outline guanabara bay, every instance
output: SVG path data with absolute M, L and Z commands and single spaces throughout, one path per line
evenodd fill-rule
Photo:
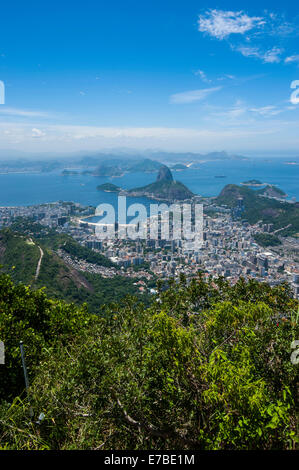
M 299 285 L 299 73 L 298 15 L 290 2 L 213 3 L 156 1 L 70 2 L 54 0 L 50 2 L 7 2 L 1 6 L 0 51 L 0 467 L 4 469 L 3 456 L 63 457 L 84 455 L 86 467 L 92 454 L 99 464 L 133 468 L 148 465 L 191 465 L 200 468 L 223 461 L 260 462 L 261 455 L 281 462 L 292 469 L 298 447 Z

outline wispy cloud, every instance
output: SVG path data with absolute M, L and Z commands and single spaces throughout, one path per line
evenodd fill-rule
M 204 71 L 199 69 L 194 72 L 195 75 L 200 76 L 201 80 L 206 83 L 210 83 L 211 81 L 207 76 L 205 72 Z
M 33 128 L 32 131 L 32 137 L 35 138 L 40 138 L 46 136 L 46 133 L 37 128 Z
M 249 123 L 259 122 L 263 119 L 263 123 L 268 122 L 270 119 L 283 113 L 295 110 L 297 106 L 285 106 L 284 104 L 280 103 L 276 105 L 254 106 L 250 106 L 241 100 L 236 100 L 233 106 L 228 107 L 214 106 L 207 106 L 207 110 L 205 118 L 208 121 L 220 119 L 225 125 L 232 123 L 237 124 L 241 126 L 245 126 Z
M 259 27 L 265 24 L 265 20 L 261 17 L 251 16 L 251 17 L 242 11 L 225 11 L 213 9 L 207 11 L 204 15 L 199 15 L 198 26 L 199 31 L 221 40 L 226 38 L 233 34 L 243 34 L 257 27 Z
M 72 142 L 76 143 L 78 140 L 94 142 L 94 143 L 106 140 L 126 142 L 130 140 L 139 141 L 145 140 L 151 143 L 151 139 L 162 139 L 163 142 L 168 142 L 174 139 L 188 139 L 201 137 L 228 136 L 232 137 L 235 131 L 229 128 L 220 130 L 217 129 L 168 127 L 103 127 L 64 125 L 49 125 L 43 131 L 38 128 L 32 128 L 27 125 L 23 125 L 15 123 L 8 124 L 0 123 L 0 135 L 7 135 L 11 138 L 26 141 L 34 139 L 37 137 L 47 137 L 47 142 L 54 142 L 55 144 L 64 142 L 68 143 Z M 236 135 L 250 135 L 257 130 L 240 129 L 236 131 Z M 264 133 L 260 128 L 257 133 Z
M 222 81 L 227 79 L 230 80 L 234 80 L 236 77 L 233 75 L 229 74 L 225 74 L 222 76 L 217 78 L 217 80 Z
M 273 47 L 272 49 L 262 52 L 258 47 L 242 46 L 240 46 L 235 49 L 238 51 L 244 56 L 247 57 L 254 57 L 260 59 L 265 63 L 279 63 L 281 60 L 281 54 L 283 53 L 283 49 L 277 47 Z
M 281 58 L 280 55 L 285 51 L 282 49 L 277 47 L 273 47 L 272 49 L 265 52 L 261 57 L 264 62 L 269 63 L 276 63 L 280 62 Z
M 283 15 L 279 15 L 273 12 L 263 11 L 263 16 L 251 16 L 242 10 L 238 11 L 227 11 L 211 9 L 199 15 L 198 26 L 199 31 L 219 40 L 227 40 L 232 50 L 240 52 L 244 56 L 250 58 L 256 58 L 266 63 L 277 63 L 281 62 L 284 49 L 273 42 L 275 37 L 279 41 L 278 45 L 283 44 L 286 39 L 295 35 L 298 28 L 295 19 L 293 24 L 286 21 Z M 299 62 L 299 55 L 293 55 L 285 58 L 285 63 L 290 63 Z M 245 45 L 240 44 L 240 38 L 246 41 Z M 267 47 L 265 45 L 266 41 Z
M 0 113 L 3 115 L 19 117 L 30 117 L 28 118 L 35 117 L 49 117 L 49 114 L 45 112 L 19 109 L 14 108 L 0 107 Z
M 218 87 L 214 87 L 210 88 L 202 89 L 187 91 L 171 95 L 170 98 L 170 103 L 175 104 L 185 104 L 192 103 L 198 101 L 204 100 L 206 98 L 210 95 L 222 89 L 222 88 L 223 87 L 219 86 Z
M 34 126 L 29 124 L 11 123 L 0 123 L 0 141 L 2 146 L 12 145 L 12 148 L 30 151 L 76 151 L 80 148 L 87 150 L 95 150 L 122 147 L 141 149 L 154 148 L 175 151 L 199 151 L 226 148 L 230 151 L 238 151 L 246 145 L 247 149 L 272 149 L 279 148 L 283 145 L 291 149 L 298 148 L 299 140 L 297 129 L 297 120 L 291 121 L 284 121 L 277 119 L 267 119 L 264 125 L 260 126 L 260 120 L 242 118 L 236 116 L 241 110 L 236 109 L 243 103 L 236 103 L 235 112 L 235 120 L 224 119 L 221 115 L 218 119 L 214 118 L 209 121 L 207 126 L 201 125 L 197 128 L 167 127 L 102 127 L 63 125 L 50 125 Z
M 199 76 L 201 80 L 205 83 L 211 83 L 216 81 L 233 80 L 237 78 L 234 75 L 230 74 L 223 74 L 222 76 L 218 77 L 214 77 L 213 79 L 209 78 L 206 72 L 200 69 L 199 69 L 195 71 L 194 70 L 194 75 Z
M 299 63 L 299 53 L 298 55 L 294 55 L 287 57 L 286 57 L 284 62 L 287 63 Z
M 265 117 L 270 116 L 274 116 L 279 114 L 283 112 L 285 110 L 283 109 L 278 109 L 277 107 L 270 105 L 268 106 L 267 106 L 256 108 L 251 108 L 250 111 L 251 111 Z
M 215 111 L 214 111 L 210 114 L 209 118 L 225 118 L 225 120 L 234 120 L 245 114 L 247 111 L 247 107 L 239 100 L 237 100 L 235 104 L 229 108 L 227 109 L 219 109 Z

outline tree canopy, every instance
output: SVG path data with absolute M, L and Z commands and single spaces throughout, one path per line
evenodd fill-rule
M 0 368 L 0 447 L 11 449 L 220 449 L 290 449 L 296 446 L 297 366 L 291 363 L 291 343 L 299 332 L 295 316 L 299 303 L 292 298 L 287 284 L 273 288 L 253 281 L 247 283 L 242 279 L 232 287 L 222 278 L 205 280 L 201 275 L 189 282 L 182 276 L 179 284 L 172 279 L 165 285 L 159 284 L 157 295 L 148 308 L 134 297 L 128 297 L 121 302 L 108 305 L 93 316 L 84 308 L 49 299 L 42 290 L 34 292 L 24 285 L 16 285 L 3 273 L 0 277 L 0 336 L 6 347 L 6 364 Z M 30 403 L 34 412 L 34 419 L 30 420 L 28 414 L 29 403 L 23 390 L 19 340 L 24 342 L 30 381 Z M 40 424 L 35 424 L 41 412 L 46 416 Z

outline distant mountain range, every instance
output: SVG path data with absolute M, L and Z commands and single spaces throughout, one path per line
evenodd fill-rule
M 204 161 L 230 160 L 234 159 L 243 161 L 246 157 L 234 155 L 230 155 L 225 152 L 216 152 L 207 154 L 175 153 L 157 152 L 152 156 L 156 159 L 148 158 L 127 156 L 127 158 L 119 157 L 117 159 L 115 155 L 98 154 L 92 157 L 90 156 L 82 158 L 77 164 L 85 168 L 84 174 L 90 174 L 95 176 L 108 177 L 118 177 L 128 172 L 158 172 L 162 164 L 173 162 L 172 169 L 177 171 L 192 168 L 196 168 Z M 69 170 L 63 170 L 65 174 Z
M 210 160 L 247 160 L 248 158 L 244 156 L 234 154 L 230 154 L 224 151 L 219 152 L 211 152 L 206 154 L 202 153 L 182 152 L 183 153 L 155 152 L 152 153 L 151 158 L 161 161 L 168 162 L 172 161 L 175 162 L 194 162 Z
M 248 158 L 240 155 L 230 154 L 224 151 L 218 152 L 203 153 L 181 152 L 167 152 L 154 150 L 152 151 L 120 150 L 114 150 L 99 152 L 90 152 L 82 151 L 71 153 L 59 153 L 51 152 L 31 153 L 22 151 L 7 149 L 0 149 L 0 165 L 7 165 L 18 166 L 43 164 L 60 165 L 69 165 L 73 163 L 89 167 L 95 167 L 102 163 L 108 162 L 109 164 L 113 161 L 132 162 L 148 161 L 153 160 L 160 162 L 181 162 L 197 162 L 203 160 L 243 160 Z
M 154 151 L 145 156 L 142 152 L 138 155 L 130 154 L 121 154 L 107 153 L 109 154 L 101 153 L 95 155 L 83 157 L 79 162 L 80 164 L 89 166 L 96 165 L 100 161 L 104 161 L 107 165 L 111 166 L 112 163 L 122 164 L 126 161 L 129 167 L 130 165 L 137 166 L 139 161 L 143 167 L 146 161 L 150 166 L 149 171 L 153 170 L 151 162 L 155 161 L 156 163 L 161 162 L 165 163 L 169 162 L 178 163 L 196 163 L 201 161 L 214 160 L 244 160 L 248 159 L 247 157 L 228 153 L 224 151 L 218 152 L 211 152 L 206 154 L 186 152 L 179 153 L 175 152 L 164 152 Z

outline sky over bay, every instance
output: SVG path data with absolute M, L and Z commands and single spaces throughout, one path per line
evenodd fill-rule
M 31 152 L 71 152 L 81 150 L 94 151 L 111 148 L 159 149 L 174 151 L 192 151 L 205 152 L 225 149 L 230 152 L 296 152 L 299 147 L 299 105 L 291 101 L 291 83 L 299 79 L 299 13 L 297 3 L 272 1 L 252 2 L 220 1 L 216 3 L 193 1 L 111 1 L 53 2 L 27 1 L 14 1 L 1 5 L 0 52 L 0 78 L 5 88 L 5 103 L 0 105 L 0 148 L 25 150 Z

